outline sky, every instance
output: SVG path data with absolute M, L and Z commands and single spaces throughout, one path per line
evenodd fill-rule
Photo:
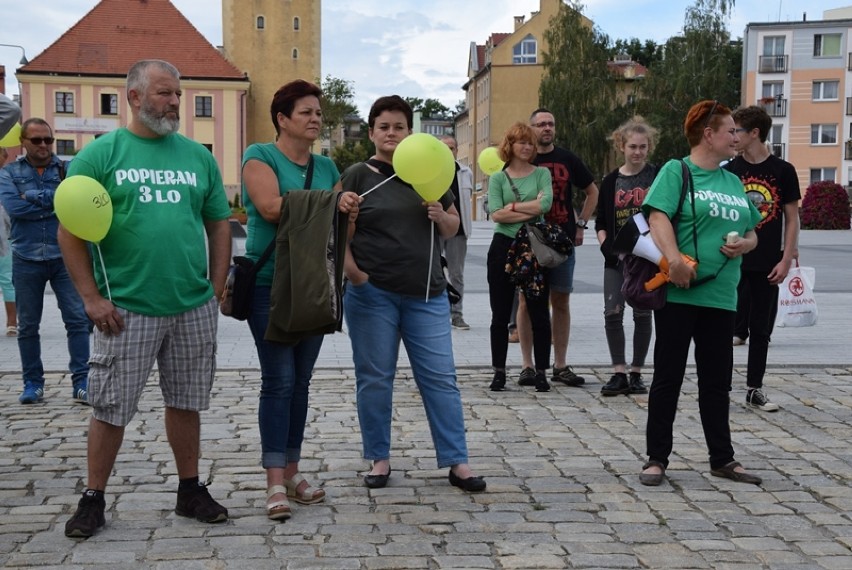
M 363 117 L 376 97 L 394 93 L 404 96 L 438 99 L 451 109 L 463 98 L 462 86 L 466 81 L 470 43 L 484 44 L 492 32 L 513 32 L 514 16 L 527 16 L 539 8 L 539 0 L 322 0 L 322 77 L 329 75 L 352 81 L 357 105 Z M 660 43 L 682 30 L 685 8 L 693 4 L 693 0 L 584 0 L 583 12 L 602 31 L 614 39 L 650 39 Z M 44 0 L 35 2 L 18 2 L 12 10 L 4 10 L 0 28 L 0 43 L 21 45 L 31 60 L 97 4 L 99 0 Z M 808 20 L 822 20 L 823 10 L 852 5 L 852 0 L 810 0 L 805 3 L 792 0 L 737 0 L 728 24 L 733 37 L 741 37 L 748 22 L 801 21 L 806 11 Z M 221 3 L 217 0 L 171 0 L 174 4 L 214 46 L 222 44 Z M 14 74 L 22 54 L 19 48 L 0 46 L 0 64 L 5 65 L 7 74 L 6 94 L 18 93 Z

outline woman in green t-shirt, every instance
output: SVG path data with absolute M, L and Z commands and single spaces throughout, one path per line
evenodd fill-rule
M 680 211 L 678 226 L 674 228 L 670 220 L 678 210 L 683 180 L 681 161 L 673 159 L 663 166 L 643 202 L 642 209 L 648 217 L 653 239 L 669 263 L 667 304 L 654 314 L 656 337 L 654 352 L 654 374 L 650 391 L 646 436 L 648 457 L 639 480 L 644 485 L 658 485 L 663 482 L 673 444 L 673 426 L 690 346 L 694 341 L 700 416 L 708 448 L 712 475 L 759 485 L 761 478 L 748 473 L 734 460 L 729 421 L 729 394 L 732 378 L 732 338 L 736 307 L 736 291 L 742 255 L 755 248 L 757 239 L 753 230 L 761 216 L 746 196 L 739 178 L 718 165 L 733 156 L 738 135 L 729 108 L 715 101 L 701 101 L 691 108 L 684 122 L 684 131 L 691 148 L 690 154 L 684 161 L 688 167 L 691 183 Z M 681 253 L 687 254 L 699 262 L 696 269 L 684 262 Z

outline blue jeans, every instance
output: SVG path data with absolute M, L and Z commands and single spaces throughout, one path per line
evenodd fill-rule
M 262 464 L 264 469 L 286 467 L 288 463 L 297 463 L 300 459 L 308 408 L 310 378 L 323 342 L 323 335 L 309 336 L 292 346 L 264 340 L 270 312 L 270 286 L 256 286 L 248 323 L 256 344 L 261 370 L 261 388 L 259 406 L 259 429 L 261 438 Z
M 31 261 L 13 254 L 13 281 L 16 292 L 18 327 L 18 341 L 24 384 L 30 382 L 44 386 L 44 371 L 42 362 L 39 330 L 43 312 L 45 286 L 49 282 L 56 298 L 66 330 L 68 350 L 70 355 L 69 368 L 74 386 L 87 383 L 89 368 L 89 338 L 91 330 L 91 323 L 85 311 L 84 306 L 73 284 L 61 258 L 42 261 Z
M 421 396 L 440 468 L 468 462 L 461 397 L 457 384 L 453 357 L 448 298 L 445 292 L 426 301 L 421 297 L 410 297 L 385 291 L 368 283 L 357 286 L 347 284 L 344 303 L 344 312 L 352 346 L 356 377 L 357 405 L 365 460 L 387 460 L 390 456 L 393 389 L 399 350 L 400 338 L 404 342 L 416 384 Z

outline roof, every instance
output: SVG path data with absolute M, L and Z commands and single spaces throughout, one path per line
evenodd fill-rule
M 101 0 L 96 6 L 47 48 L 27 64 L 17 70 L 24 73 L 47 73 L 65 75 L 125 76 L 132 65 L 142 59 L 164 59 L 175 65 L 183 78 L 212 79 L 245 79 L 245 74 L 225 58 L 189 21 L 169 0 Z

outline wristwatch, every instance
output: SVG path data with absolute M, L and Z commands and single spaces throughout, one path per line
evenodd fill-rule
M 577 218 L 576 223 L 577 226 L 582 228 L 586 230 L 588 226 L 587 221 L 581 218 Z

